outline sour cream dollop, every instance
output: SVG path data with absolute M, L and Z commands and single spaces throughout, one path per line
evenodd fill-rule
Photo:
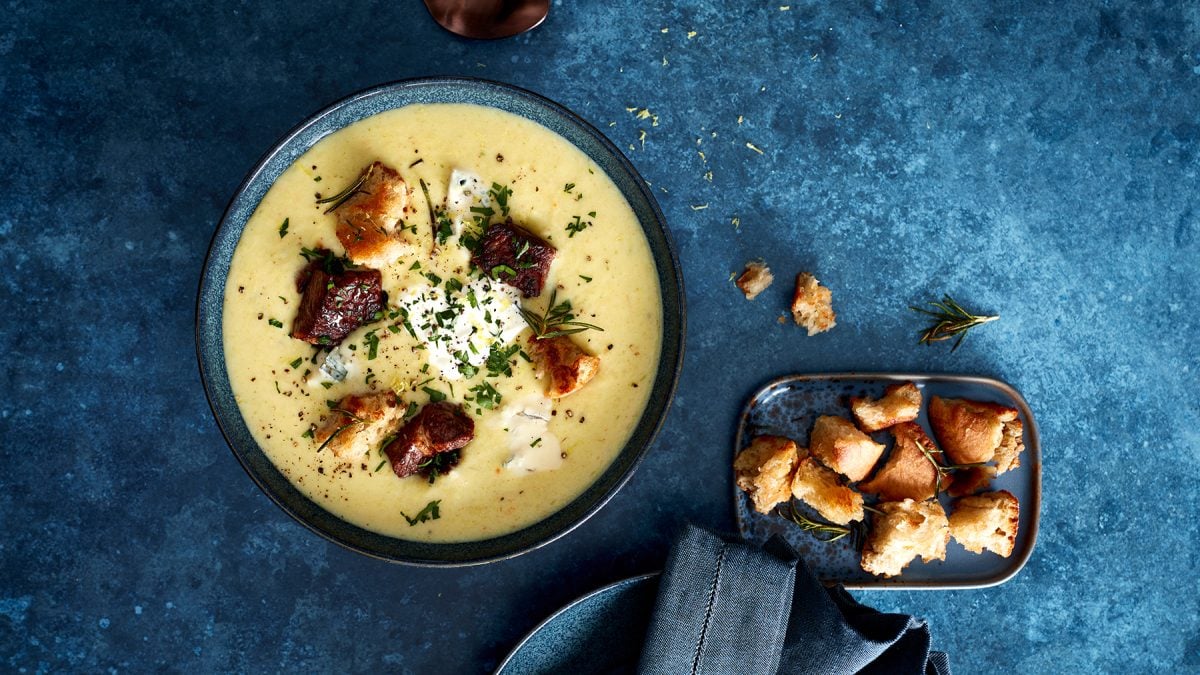
M 471 376 L 486 360 L 492 346 L 510 344 L 527 326 L 519 311 L 520 291 L 485 277 L 458 287 L 422 285 L 403 293 L 398 303 L 407 313 L 407 320 L 417 340 L 426 347 L 429 363 L 440 370 L 443 378 L 453 381 Z

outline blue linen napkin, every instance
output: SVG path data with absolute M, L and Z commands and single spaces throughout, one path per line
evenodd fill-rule
M 919 673 L 950 675 L 949 661 L 944 653 L 930 651 L 930 634 L 924 621 L 905 615 L 881 613 L 854 601 L 842 587 L 826 589 L 784 543 L 774 539 L 762 550 L 739 543 L 730 543 L 705 530 L 687 524 L 670 554 L 659 587 L 655 609 L 644 645 L 638 672 L 648 675 L 689 673 L 696 675 L 735 673 Z

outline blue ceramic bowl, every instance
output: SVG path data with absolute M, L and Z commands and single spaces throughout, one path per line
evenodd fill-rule
M 287 513 L 316 533 L 350 549 L 382 559 L 417 565 L 449 566 L 477 564 L 511 557 L 547 544 L 576 527 L 607 502 L 630 477 L 662 425 L 674 393 L 682 361 L 685 328 L 682 277 L 677 257 L 659 208 L 645 182 L 622 153 L 595 128 L 565 108 L 536 94 L 504 84 L 475 79 L 440 78 L 399 81 L 357 93 L 320 111 L 287 134 L 257 164 L 234 195 L 211 242 L 199 288 L 196 325 L 198 360 L 206 394 L 218 425 L 237 459 L 260 488 Z M 656 261 L 663 306 L 663 336 L 661 357 L 649 402 L 629 441 L 608 469 L 584 492 L 559 511 L 540 522 L 510 534 L 486 540 L 461 543 L 424 543 L 384 536 L 343 521 L 303 495 L 280 473 L 254 440 L 236 404 L 225 367 L 222 322 L 224 292 L 233 253 L 249 219 L 274 181 L 300 156 L 327 135 L 374 114 L 416 103 L 470 103 L 496 108 L 535 121 L 567 139 L 601 167 L 615 182 L 641 223 Z

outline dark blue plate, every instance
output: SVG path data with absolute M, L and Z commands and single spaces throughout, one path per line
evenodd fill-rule
M 805 559 L 813 573 L 824 583 L 840 583 L 850 589 L 932 590 L 981 588 L 1004 583 L 1019 572 L 1032 554 L 1039 526 L 1041 495 L 1041 453 L 1038 429 L 1031 409 L 1018 391 L 1000 380 L 977 376 L 882 373 L 837 373 L 787 376 L 772 381 L 753 394 L 741 416 L 734 450 L 735 454 L 750 443 L 754 436 L 765 434 L 785 436 L 806 447 L 814 420 L 820 415 L 850 416 L 847 402 L 850 396 L 880 397 L 889 384 L 913 381 L 923 393 L 923 404 L 917 422 L 928 431 L 927 407 L 930 395 L 995 402 L 1018 409 L 1023 422 L 1025 450 L 1020 467 L 993 479 L 991 489 L 1010 491 L 1020 502 L 1020 519 L 1014 551 L 1007 559 L 990 552 L 973 555 L 953 540 L 948 546 L 946 560 L 926 563 L 916 560 L 898 576 L 890 579 L 876 578 L 860 568 L 860 554 L 849 537 L 826 544 L 776 513 L 764 515 L 754 511 L 744 493 L 734 486 L 734 507 L 740 533 L 745 541 L 761 545 L 777 534 Z M 877 442 L 890 443 L 887 431 L 871 434 Z M 939 497 L 949 513 L 950 502 L 944 493 Z
M 291 516 L 316 533 L 353 550 L 382 559 L 410 564 L 447 566 L 475 564 L 511 557 L 549 543 L 577 526 L 606 503 L 630 477 L 662 425 L 674 393 L 682 361 L 684 338 L 684 293 L 678 260 L 657 203 L 632 164 L 595 128 L 565 108 L 536 94 L 504 84 L 475 79 L 438 78 L 401 81 L 357 93 L 320 111 L 287 134 L 257 164 L 234 195 L 211 242 L 199 288 L 196 331 L 199 364 L 206 395 L 222 433 L 241 465 L 265 493 Z M 416 103 L 470 103 L 496 108 L 535 121 L 568 140 L 600 166 L 615 183 L 639 219 L 656 262 L 663 307 L 662 353 L 649 402 L 632 436 L 608 469 L 582 494 L 547 519 L 511 534 L 475 542 L 440 544 L 416 542 L 380 535 L 343 521 L 304 496 L 275 467 L 254 440 L 236 404 L 225 367 L 222 330 L 223 297 L 231 259 L 245 225 L 274 181 L 300 156 L 327 135 L 374 114 Z
M 644 638 L 656 600 L 659 574 L 655 573 L 623 580 L 602 588 L 578 599 L 560 609 L 536 627 L 514 648 L 497 669 L 496 675 L 521 675 L 563 673 L 567 672 L 576 675 L 635 673 Z

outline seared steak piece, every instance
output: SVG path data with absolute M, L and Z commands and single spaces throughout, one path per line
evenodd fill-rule
M 556 249 L 546 241 L 517 225 L 510 219 L 503 223 L 492 225 L 480 241 L 472 257 L 472 262 L 486 275 L 520 290 L 526 298 L 538 297 L 541 293 L 552 262 L 556 254 Z
M 442 402 L 428 404 L 407 423 L 385 449 L 394 472 L 402 478 L 418 473 L 428 476 L 434 470 L 444 473 L 458 461 L 457 452 L 474 438 L 474 421 L 460 405 Z M 450 458 L 435 457 L 443 453 L 454 453 Z
M 344 269 L 339 266 L 322 265 L 320 261 L 314 261 L 301 274 L 297 284 L 303 283 L 302 296 L 291 334 L 295 338 L 317 345 L 336 345 L 350 333 L 382 312 L 386 304 L 386 295 L 381 288 L 381 272 L 371 269 Z

